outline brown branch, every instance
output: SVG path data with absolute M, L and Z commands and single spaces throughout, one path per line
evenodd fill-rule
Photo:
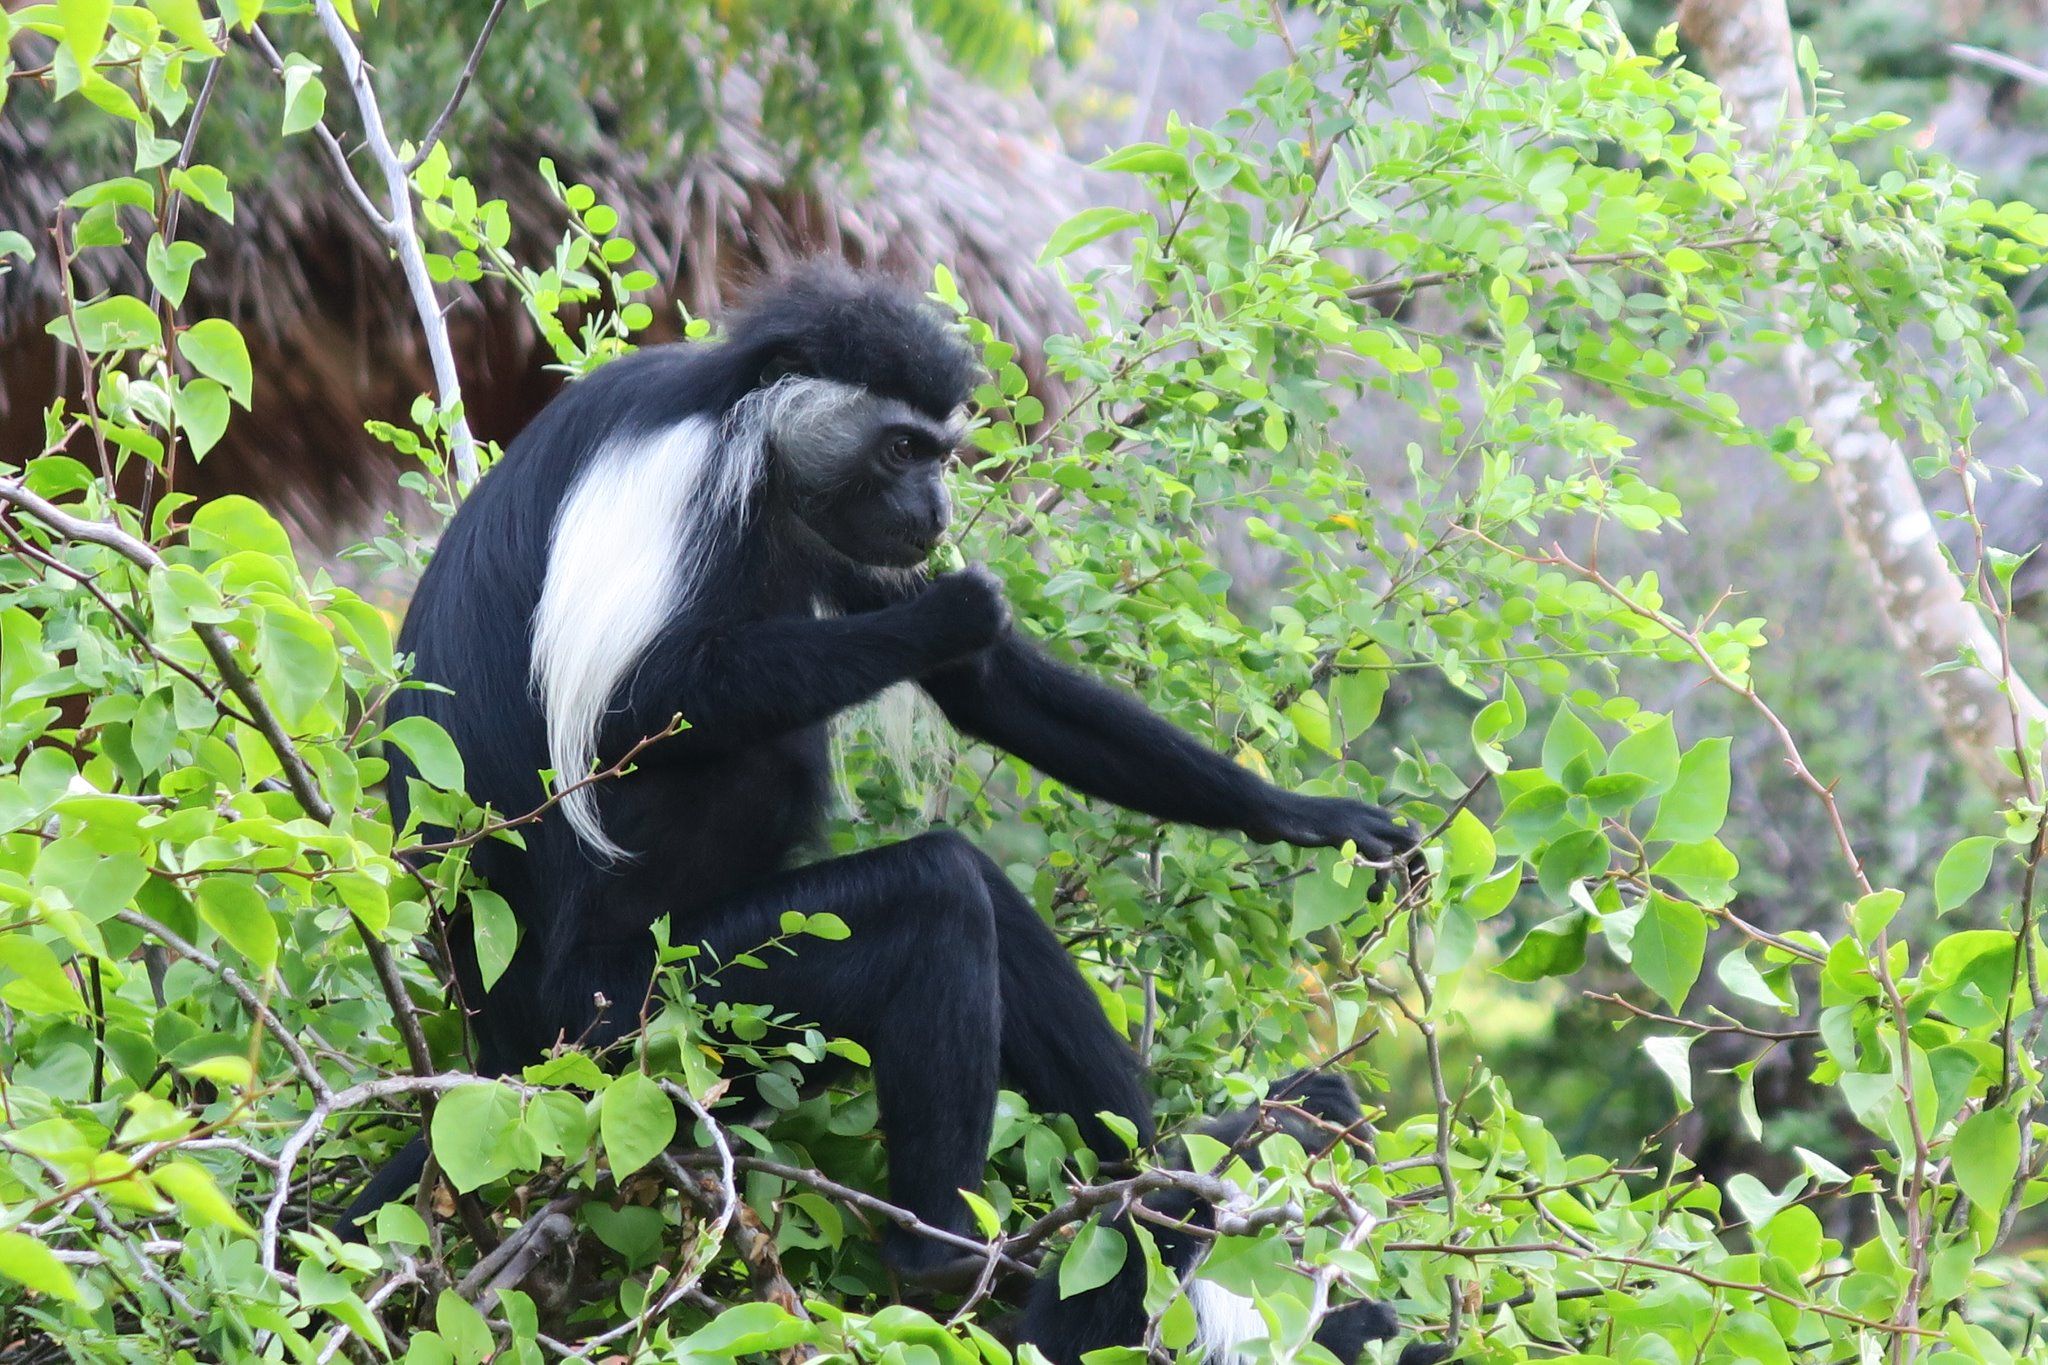
M 639 755 L 651 745 L 680 732 L 682 725 L 679 717 L 664 730 L 636 741 L 618 761 L 556 790 L 541 803 L 524 814 L 498 821 L 488 822 L 475 831 L 446 840 L 422 842 L 395 851 L 395 856 L 417 853 L 443 853 L 468 847 L 498 833 L 536 822 L 574 792 L 602 781 L 616 779 L 629 771 Z
M 1803 1029 L 1776 1031 L 1758 1029 L 1738 1022 L 1723 1024 L 1707 1024 L 1650 1010 L 1635 1004 L 1616 994 L 1605 994 L 1589 990 L 1583 992 L 1585 998 L 1616 1006 L 1639 1018 L 1662 1024 L 1688 1029 L 1702 1035 L 1737 1035 L 1777 1043 L 1820 1036 L 1817 1030 Z

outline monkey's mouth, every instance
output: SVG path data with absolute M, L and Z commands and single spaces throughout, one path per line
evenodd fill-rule
M 879 566 L 894 568 L 908 568 L 917 566 L 926 560 L 938 543 L 938 537 L 903 536 L 894 539 L 882 547 L 875 561 Z

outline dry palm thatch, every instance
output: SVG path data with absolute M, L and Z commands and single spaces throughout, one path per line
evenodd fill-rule
M 922 281 L 936 262 L 950 266 L 976 311 L 1031 358 L 1045 334 L 1071 321 L 1066 293 L 1034 261 L 1052 227 L 1084 204 L 1085 173 L 1059 149 L 1044 111 L 1030 95 L 1002 95 L 941 67 L 930 72 L 929 97 L 900 140 L 870 149 L 858 177 L 817 170 L 800 180 L 788 156 L 760 135 L 759 91 L 744 74 L 729 75 L 713 150 L 667 175 L 652 173 L 643 158 L 611 147 L 580 153 L 509 137 L 463 158 L 480 191 L 508 201 L 515 253 L 544 259 L 561 233 L 559 213 L 535 166 L 544 156 L 613 205 L 670 297 L 697 314 L 713 314 L 734 291 L 792 258 L 821 250 Z M 244 187 L 232 227 L 195 211 L 184 231 L 208 250 L 186 305 L 196 315 L 227 315 L 246 329 L 259 378 L 255 406 L 199 468 L 181 472 L 179 486 L 202 496 L 233 490 L 257 495 L 315 539 L 329 540 L 395 500 L 397 467 L 363 431 L 366 419 L 398 420 L 430 380 L 427 363 L 385 246 L 338 185 L 305 192 L 303 177 L 282 177 L 290 188 Z M 480 437 L 513 435 L 556 387 L 532 327 L 505 290 L 446 290 L 469 413 Z M 36 447 L 43 404 L 75 383 L 62 348 L 42 331 L 62 303 L 51 251 L 29 268 L 0 278 L 0 453 Z M 50 148 L 47 117 L 14 105 L 0 124 L 0 223 L 40 239 L 65 193 L 92 176 Z M 80 291 L 145 289 L 140 237 L 128 249 L 91 252 L 76 268 Z M 657 307 L 657 329 L 676 324 L 674 311 Z

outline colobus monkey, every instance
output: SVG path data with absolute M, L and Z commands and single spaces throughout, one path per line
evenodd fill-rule
M 1000 1078 L 1043 1111 L 1071 1115 L 1097 1151 L 1124 1151 L 1095 1115 L 1107 1110 L 1152 1133 L 1135 1059 L 1046 922 L 991 859 L 950 829 L 822 862 L 815 858 L 829 778 L 828 721 L 898 682 L 916 681 L 958 729 L 1014 753 L 1076 790 L 1156 816 L 1304 846 L 1355 845 L 1368 859 L 1391 860 L 1415 840 L 1387 811 L 1360 802 L 1284 792 L 1154 716 L 1131 697 L 1052 662 L 1013 627 L 996 579 L 980 567 L 929 577 L 919 569 L 949 523 L 944 467 L 959 443 L 978 362 L 962 337 L 919 297 L 881 279 L 815 263 L 767 286 L 718 343 L 652 347 L 603 366 L 553 399 L 454 516 L 412 602 L 399 642 L 427 687 L 400 692 L 389 710 L 439 721 L 464 758 L 470 797 L 508 815 L 541 806 L 546 768 L 559 788 L 603 771 L 680 715 L 688 727 L 643 749 L 629 775 L 585 784 L 511 843 L 479 844 L 473 865 L 516 914 L 522 937 L 503 975 L 484 992 L 467 932 L 454 935 L 454 967 L 487 1072 L 528 1064 L 560 1039 L 605 1045 L 637 1027 L 656 958 L 650 925 L 669 915 L 674 936 L 721 962 L 775 938 L 784 912 L 835 913 L 852 931 L 845 941 L 808 940 L 757 968 L 728 970 L 698 995 L 775 1007 L 862 1044 L 872 1060 L 893 1200 L 939 1228 L 970 1227 L 958 1190 L 980 1184 Z M 883 1252 L 909 1278 L 942 1279 L 958 1253 L 892 1229 Z M 417 1145 L 373 1181 L 347 1218 L 348 1226 L 417 1179 L 425 1150 Z M 406 821 L 406 763 L 393 756 L 394 819 Z
M 1142 1347 L 1149 1318 L 1145 1307 L 1147 1264 L 1127 1213 L 1112 1219 L 1127 1239 L 1127 1254 L 1117 1274 L 1105 1284 L 1065 1299 L 1060 1296 L 1057 1261 L 1050 1262 L 1033 1284 L 1017 1339 L 1035 1345 L 1055 1365 L 1078 1365 L 1085 1353 L 1111 1346 Z M 1303 1072 L 1274 1087 L 1271 1098 L 1294 1107 L 1278 1110 L 1279 1128 L 1317 1156 L 1363 1126 L 1363 1113 L 1348 1081 L 1332 1073 Z M 1264 1320 L 1251 1301 L 1199 1278 L 1187 1287 L 1198 1323 L 1195 1347 L 1205 1365 L 1231 1365 L 1242 1358 L 1239 1348 L 1269 1333 Z M 1214 1227 L 1214 1209 L 1198 1196 L 1178 1188 L 1149 1193 L 1141 1202 L 1152 1216 L 1145 1221 L 1164 1268 L 1183 1283 L 1207 1246 L 1203 1231 Z M 1400 1328 L 1389 1305 L 1365 1299 L 1331 1310 L 1319 1326 L 1314 1338 L 1343 1365 L 1355 1365 L 1367 1343 L 1392 1339 Z M 1203 1123 L 1197 1130 L 1243 1154 L 1254 1168 L 1261 1166 L 1260 1110 L 1256 1106 Z M 1398 1365 L 1435 1365 L 1449 1354 L 1442 1346 L 1415 1341 L 1403 1349 Z

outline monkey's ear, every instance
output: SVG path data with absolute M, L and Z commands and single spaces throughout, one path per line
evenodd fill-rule
M 785 352 L 777 352 L 769 356 L 762 368 L 758 386 L 765 388 L 797 372 L 797 363 L 795 357 Z

